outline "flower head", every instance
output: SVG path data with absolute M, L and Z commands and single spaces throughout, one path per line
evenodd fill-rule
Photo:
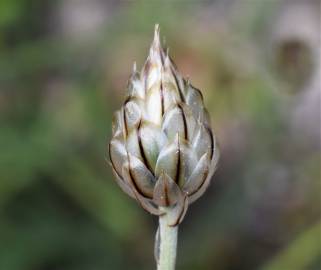
M 148 57 L 140 74 L 136 69 L 136 63 L 128 83 L 126 100 L 120 110 L 115 113 L 113 124 L 113 136 L 109 146 L 110 161 L 118 184 L 127 194 L 138 201 L 149 212 L 156 215 L 160 215 L 170 213 L 170 225 L 175 226 L 181 222 L 189 204 L 199 198 L 205 191 L 215 170 L 219 155 L 214 135 L 210 126 L 209 115 L 204 106 L 202 93 L 181 76 L 168 54 L 162 47 L 159 36 L 159 28 L 156 24 L 154 37 Z

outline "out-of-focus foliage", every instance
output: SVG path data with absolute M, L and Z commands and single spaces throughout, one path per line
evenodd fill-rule
M 0 269 L 13 270 L 51 270 L 150 269 L 154 268 L 153 243 L 157 221 L 121 192 L 114 181 L 105 157 L 110 134 L 112 113 L 121 103 L 133 61 L 141 66 L 147 54 L 155 22 L 159 23 L 170 47 L 170 52 L 182 73 L 191 76 L 192 83 L 203 91 L 205 102 L 210 111 L 220 145 L 222 157 L 212 185 L 201 200 L 192 205 L 180 229 L 177 269 L 192 270 L 222 269 L 314 270 L 321 269 L 320 240 L 320 5 L 319 0 L 299 1 L 146 1 L 129 1 L 77 0 L 53 1 L 1 0 L 0 8 Z

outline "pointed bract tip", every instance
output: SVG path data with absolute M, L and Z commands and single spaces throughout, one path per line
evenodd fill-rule
M 159 36 L 159 32 L 160 28 L 158 23 L 154 25 L 156 26 L 154 28 L 155 34 L 158 34 Z
M 169 55 L 169 49 L 167 46 L 165 58 L 165 62 L 164 63 L 167 68 L 170 67 L 170 63 L 171 63 Z
M 132 70 L 134 74 L 137 70 L 136 60 L 135 62 L 134 60 L 133 66 L 133 70 Z
M 155 43 L 160 44 L 160 38 L 159 33 L 160 31 L 159 24 L 155 24 L 154 33 L 154 39 L 153 43 Z

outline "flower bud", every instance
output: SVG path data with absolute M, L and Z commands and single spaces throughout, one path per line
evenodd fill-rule
M 182 78 L 175 65 L 162 47 L 160 42 L 158 25 L 156 25 L 154 39 L 150 48 L 149 55 L 140 74 L 135 65 L 128 83 L 128 92 L 127 97 L 121 109 L 115 113 L 113 124 L 113 136 L 109 146 L 109 155 L 112 168 L 117 182 L 124 192 L 139 202 L 141 206 L 151 213 L 157 215 L 165 214 L 164 209 L 170 209 L 169 225 L 175 226 L 181 222 L 189 204 L 199 198 L 205 191 L 215 170 L 219 155 L 214 135 L 210 126 L 210 122 L 208 113 L 204 106 L 203 97 L 200 91 L 192 86 L 189 81 Z

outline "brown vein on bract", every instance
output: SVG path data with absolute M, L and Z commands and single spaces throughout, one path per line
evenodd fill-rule
M 116 170 L 116 165 L 115 167 L 114 163 L 112 159 L 111 152 L 111 141 L 109 144 L 109 150 L 108 148 L 109 155 L 109 159 L 114 170 L 121 179 L 123 180 L 123 178 L 120 173 Z
M 127 104 L 130 100 L 131 97 L 127 97 L 124 103 L 123 108 L 123 119 L 124 123 L 125 135 L 128 136 L 128 126 L 126 116 L 126 112 L 125 108 Z
M 185 98 L 183 94 L 179 84 L 178 81 L 178 80 L 174 71 L 173 72 L 173 68 L 171 66 L 171 70 L 173 74 L 173 76 L 175 80 L 178 90 L 180 97 L 183 102 L 185 102 Z
M 188 196 L 191 196 L 198 192 L 202 187 L 206 181 L 209 172 L 208 167 L 206 171 L 203 175 L 203 178 L 201 183 L 197 189 L 193 192 L 188 194 Z
M 191 88 L 199 94 L 203 103 L 204 103 L 204 97 L 202 93 L 199 89 L 195 87 L 190 84 Z
M 210 136 L 211 144 L 210 149 L 211 147 L 211 154 L 210 159 L 212 160 L 214 153 L 214 137 L 211 129 L 206 125 L 205 126 L 206 130 L 209 132 Z
M 177 154 L 178 156 L 177 160 L 176 169 L 175 182 L 178 183 L 181 171 L 181 164 L 180 149 L 179 134 L 178 135 L 178 147 Z
M 147 76 L 151 67 L 151 65 L 149 57 L 148 58 L 145 64 L 144 71 L 144 88 L 146 94 L 147 92 L 147 77 L 149 76 Z
M 165 205 L 167 206 L 171 205 L 170 204 L 168 196 L 168 192 L 167 181 L 164 180 L 164 188 L 163 192 L 164 190 L 164 195 Z M 164 174 L 163 177 L 165 177 Z
M 152 214 L 154 214 L 160 216 L 164 215 L 164 213 L 159 212 L 159 209 L 157 208 L 151 203 L 150 204 L 151 207 L 154 207 L 155 212 L 154 213 L 149 210 L 151 209 L 148 209 L 140 199 L 138 196 L 139 196 L 138 192 L 135 190 L 133 190 L 133 193 L 136 199 L 136 200 L 139 204 L 144 209 L 148 212 Z
M 178 109 L 179 108 L 183 119 L 184 129 L 184 137 L 187 141 L 188 137 L 188 135 L 187 122 L 185 114 L 182 107 L 180 103 L 176 104 L 178 105 Z
M 176 64 L 173 60 L 173 58 L 169 55 L 168 54 L 170 61 L 170 62 L 175 70 L 177 70 L 178 69 Z
M 184 197 L 183 203 L 183 207 L 181 212 L 180 213 L 175 223 L 171 225 L 170 226 L 170 227 L 174 227 L 178 225 L 180 220 L 181 219 L 183 214 L 184 214 L 185 210 L 185 202 L 187 199 L 187 197 Z
M 162 65 L 164 65 L 164 60 L 161 46 L 160 44 L 159 48 L 159 52 Z
M 139 147 L 140 153 L 144 162 L 144 163 L 149 171 L 150 171 L 153 176 L 154 176 L 154 173 L 152 168 L 148 161 L 148 160 L 146 156 L 144 148 L 142 143 L 141 132 L 140 132 L 142 121 L 140 120 L 137 130 L 138 143 Z
M 141 189 L 137 184 L 136 180 L 132 172 L 131 166 L 130 164 L 129 155 L 128 158 L 128 170 L 131 181 L 138 193 L 139 192 L 143 197 L 151 199 L 152 197 L 147 194 L 143 191 Z
M 161 103 L 161 107 L 162 117 L 164 114 L 164 94 L 163 83 L 161 79 L 160 89 Z

